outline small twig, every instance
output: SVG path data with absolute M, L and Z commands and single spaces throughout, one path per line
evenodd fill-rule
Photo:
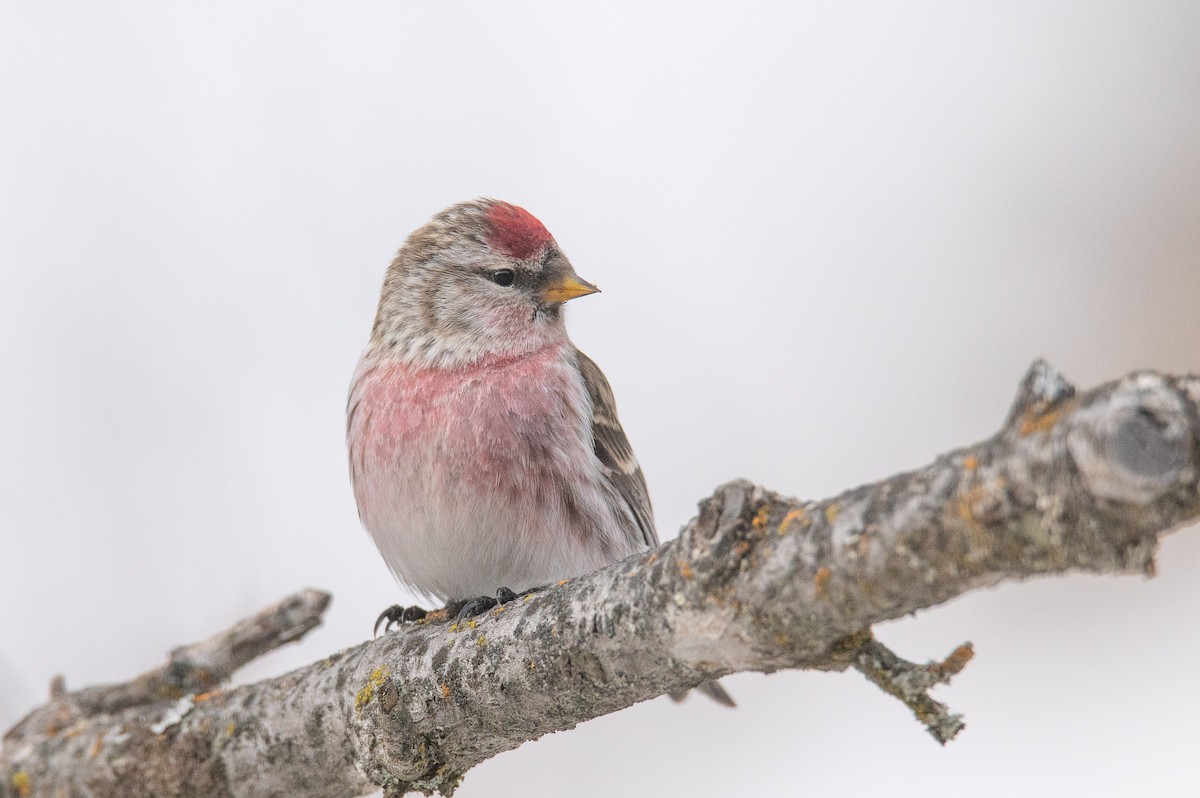
M 971 643 L 963 643 L 940 662 L 930 662 L 922 666 L 905 660 L 868 634 L 853 653 L 851 665 L 874 684 L 906 705 L 939 743 L 944 745 L 966 726 L 960 714 L 950 713 L 945 705 L 931 698 L 927 691 L 938 684 L 948 684 L 951 678 L 962 670 L 974 655 Z
M 321 623 L 321 618 L 331 599 L 331 594 L 314 589 L 305 589 L 206 640 L 173 650 L 166 665 L 141 675 L 126 683 L 85 688 L 73 693 L 65 693 L 61 676 L 54 679 L 51 691 L 53 698 L 72 702 L 86 715 L 108 713 L 165 699 L 178 699 L 190 693 L 201 693 L 214 689 L 247 663 L 285 644 L 299 639 Z

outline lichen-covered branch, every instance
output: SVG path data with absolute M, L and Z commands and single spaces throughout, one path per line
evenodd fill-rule
M 320 590 L 308 589 L 291 596 L 222 632 L 204 641 L 173 650 L 166 665 L 120 685 L 89 687 L 70 695 L 53 696 L 75 706 L 86 714 L 110 713 L 168 698 L 179 699 L 190 693 L 202 694 L 216 687 L 229 678 L 234 672 L 254 659 L 282 645 L 299 639 L 320 624 L 322 615 L 332 596 Z
M 76 706 L 73 726 L 55 725 L 45 707 L 8 732 L 0 759 L 2 798 L 65 794 L 80 796 L 356 796 L 380 784 L 390 797 L 412 790 L 450 794 L 471 766 L 524 742 L 653 697 L 737 671 L 853 667 L 911 708 L 939 741 L 954 736 L 962 721 L 928 696 L 928 688 L 947 679 L 970 659 L 969 647 L 960 647 L 943 662 L 921 666 L 904 661 L 872 639 L 869 628 L 980 587 L 1045 573 L 1151 573 L 1158 537 L 1200 515 L 1200 378 L 1139 373 L 1079 395 L 1055 371 L 1040 361 L 1031 369 L 1003 429 L 982 443 L 943 455 L 930 465 L 816 503 L 793 500 L 744 482 L 729 483 L 706 500 L 676 540 L 593 574 L 547 589 L 464 625 L 435 622 L 410 626 L 274 679 L 192 701 L 93 705 L 91 714 Z M 72 704 L 68 695 L 50 704 Z
M 877 641 L 869 631 L 846 637 L 832 648 L 829 669 L 843 670 L 852 666 L 874 684 L 906 705 L 939 743 L 944 744 L 955 737 L 965 726 L 961 715 L 950 713 L 946 706 L 930 697 L 927 691 L 939 684 L 948 684 L 951 678 L 962 670 L 975 654 L 969 641 L 955 648 L 944 660 L 920 665 L 905 660 Z
M 0 760 L 5 778 L 0 784 L 0 796 L 63 795 L 122 794 L 120 790 L 106 793 L 103 788 L 81 792 L 67 788 L 76 774 L 95 780 L 96 773 L 70 774 L 56 758 L 67 755 L 84 758 L 90 768 L 110 738 L 128 738 L 146 730 L 160 736 L 195 705 L 219 694 L 218 686 L 245 664 L 287 643 L 298 640 L 319 625 L 332 596 L 322 591 L 307 588 L 206 640 L 172 650 L 167 664 L 122 684 L 89 687 L 68 694 L 62 675 L 52 678 L 49 704 L 39 707 L 6 733 Z M 48 747 L 57 752 L 43 765 L 30 769 L 21 764 L 30 755 L 40 758 Z M 124 728 L 131 721 L 147 728 Z

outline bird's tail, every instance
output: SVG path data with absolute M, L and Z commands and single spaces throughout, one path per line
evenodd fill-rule
M 716 679 L 700 683 L 695 689 L 721 705 L 732 708 L 736 708 L 736 703 Z M 682 691 L 673 691 L 668 694 L 674 702 L 682 702 L 688 695 L 690 691 L 684 690 Z

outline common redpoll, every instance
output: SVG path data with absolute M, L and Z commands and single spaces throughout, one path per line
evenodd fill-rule
M 545 227 L 522 207 L 481 198 L 449 207 L 411 234 L 387 270 L 371 337 L 353 378 L 346 414 L 351 476 L 360 517 L 396 579 L 420 593 L 477 612 L 523 592 L 597 569 L 658 544 L 646 482 L 618 419 L 612 391 L 599 367 L 571 344 L 564 323 L 562 303 L 599 290 L 578 276 Z M 722 703 L 732 703 L 718 684 L 707 683 L 704 690 Z M 379 620 L 400 621 L 400 608 L 390 608 Z

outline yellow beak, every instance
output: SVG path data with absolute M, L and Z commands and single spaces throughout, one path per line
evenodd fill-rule
M 541 299 L 547 303 L 560 303 L 575 298 L 598 292 L 599 288 L 573 274 L 567 274 L 547 285 L 541 292 Z

